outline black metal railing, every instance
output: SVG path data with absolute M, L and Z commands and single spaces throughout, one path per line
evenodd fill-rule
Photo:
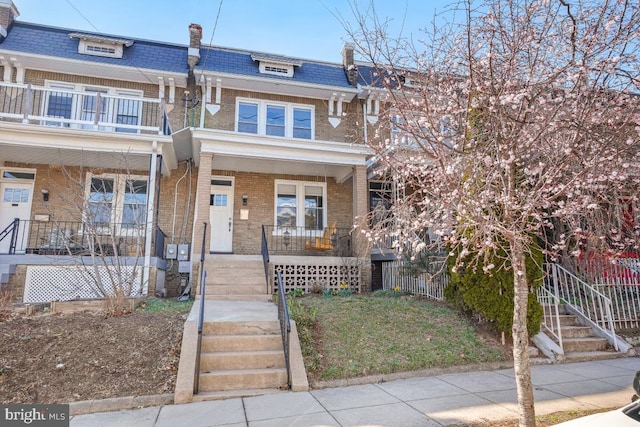
M 202 344 L 202 339 L 204 320 L 204 313 L 206 294 L 206 271 L 204 270 L 205 250 L 207 223 L 203 222 L 204 226 L 200 262 L 200 269 L 201 273 L 200 282 L 200 303 L 198 321 L 198 331 L 195 368 L 194 377 L 194 394 L 197 394 L 199 390 L 199 386 L 200 364 Z
M 8 238 L 9 240 L 8 254 L 15 254 L 20 220 L 19 218 L 15 218 L 5 229 L 0 232 L 0 243 Z
M 143 256 L 146 233 L 145 228 L 125 223 L 98 225 L 80 221 L 46 221 L 26 220 L 17 222 L 12 232 L 12 253 L 18 253 L 42 255 L 63 255 L 80 256 L 87 255 L 110 256 Z
M 270 280 L 269 273 L 269 261 L 270 263 L 268 243 L 266 236 L 265 226 L 263 224 L 262 228 L 261 251 L 262 256 L 265 276 L 267 289 L 268 289 Z
M 346 227 L 337 227 L 334 223 L 321 230 L 302 227 L 280 226 L 263 225 L 264 238 L 267 242 L 268 249 L 270 254 L 294 255 L 335 256 L 352 256 L 352 241 L 351 234 L 352 228 Z
M 286 295 L 283 284 L 281 272 L 277 272 L 278 298 L 277 297 L 278 305 L 278 315 L 282 339 L 287 375 L 287 380 L 288 388 L 292 387 L 291 386 L 290 363 L 289 341 L 289 337 L 291 329 L 290 320 L 286 299 Z

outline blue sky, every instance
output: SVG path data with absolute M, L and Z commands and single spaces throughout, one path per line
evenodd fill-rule
M 347 35 L 342 25 L 334 15 L 340 15 L 348 20 L 353 21 L 349 0 L 222 0 L 221 10 L 212 44 L 222 46 L 254 50 L 332 62 L 341 62 L 341 50 Z M 190 23 L 199 23 L 203 28 L 203 43 L 210 44 L 220 0 L 13 0 L 20 12 L 18 20 L 80 30 L 104 32 L 110 34 L 170 42 L 188 45 L 188 27 Z M 396 30 L 404 20 L 405 33 L 419 34 L 419 29 L 427 25 L 432 21 L 434 10 L 443 11 L 450 0 L 378 0 L 375 4 L 378 15 L 391 18 Z M 368 0 L 357 0 L 358 5 L 364 7 L 368 5 Z

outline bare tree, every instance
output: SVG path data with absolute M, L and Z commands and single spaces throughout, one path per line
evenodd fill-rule
M 394 229 L 368 231 L 372 240 L 389 233 L 418 252 L 429 244 L 418 238 L 426 229 L 440 236 L 458 258 L 458 268 L 471 257 L 489 274 L 496 269 L 512 269 L 514 278 L 513 351 L 521 426 L 535 426 L 534 402 L 530 374 L 526 323 L 528 291 L 525 257 L 534 242 L 540 242 L 549 257 L 564 252 L 577 256 L 587 244 L 619 249 L 632 242 L 621 238 L 620 224 L 602 213 L 604 207 L 616 205 L 620 194 L 637 201 L 640 166 L 638 159 L 640 136 L 638 101 L 639 86 L 640 7 L 636 1 L 603 0 L 467 0 L 449 8 L 458 15 L 444 25 L 444 16 L 438 17 L 439 26 L 426 30 L 420 42 L 387 34 L 387 22 L 376 16 L 373 2 L 366 9 L 352 3 L 356 25 L 345 25 L 361 55 L 371 64 L 359 64 L 359 75 L 381 88 L 384 108 L 375 133 L 368 141 L 376 152 L 381 171 L 392 176 L 407 193 L 392 206 Z
M 146 234 L 147 196 L 148 192 L 146 172 L 138 176 L 127 167 L 126 154 L 121 154 L 122 167 L 112 170 L 63 167 L 54 167 L 51 171 L 54 181 L 64 183 L 57 193 L 60 199 L 51 212 L 53 220 L 45 227 L 41 227 L 42 239 L 48 241 L 40 250 L 58 255 L 68 255 L 74 260 L 67 268 L 68 283 L 64 285 L 68 292 L 105 299 L 106 311 L 114 314 L 127 310 L 126 298 L 143 294 L 141 262 Z

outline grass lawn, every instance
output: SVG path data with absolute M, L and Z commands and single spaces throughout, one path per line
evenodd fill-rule
M 470 322 L 455 311 L 440 303 L 410 296 L 368 296 L 354 295 L 346 297 L 308 296 L 291 301 L 293 317 L 299 325 L 305 363 L 308 373 L 317 380 L 329 380 L 371 375 L 486 362 L 503 361 L 503 349 L 499 344 L 486 342 L 478 335 Z

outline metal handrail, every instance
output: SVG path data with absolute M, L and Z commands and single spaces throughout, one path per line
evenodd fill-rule
M 594 328 L 600 331 L 603 335 L 607 337 L 615 349 L 619 350 L 616 333 L 615 332 L 612 305 L 611 299 L 558 264 L 554 263 L 550 265 L 555 295 L 568 307 L 574 312 L 581 317 Z
M 198 321 L 198 332 L 195 369 L 194 376 L 194 394 L 197 394 L 199 390 L 199 384 L 200 362 L 202 343 L 202 338 L 204 319 L 204 314 L 206 290 L 206 271 L 204 270 L 205 248 L 206 239 L 207 223 L 203 222 L 204 227 L 200 263 L 201 278 L 200 281 L 200 307 Z
M 269 284 L 269 264 L 270 260 L 269 255 L 268 242 L 266 236 L 265 226 L 263 224 L 262 229 L 262 233 L 261 252 L 263 260 L 264 269 L 267 288 L 268 290 Z
M 544 286 L 537 287 L 537 299 L 543 309 L 543 321 L 542 325 L 549 334 L 556 338 L 559 346 L 562 350 L 564 352 L 563 342 L 561 328 L 560 313 L 559 306 L 561 302 L 557 296 L 557 292 L 552 292 Z
M 278 291 L 279 295 L 278 300 L 278 316 L 280 324 L 281 333 L 287 374 L 287 384 L 290 389 L 291 386 L 290 362 L 289 345 L 289 336 L 291 329 L 290 322 L 290 318 L 286 301 L 286 295 L 284 289 L 281 272 L 277 271 L 277 275 Z
M 0 234 L 0 241 L 4 240 L 7 236 L 11 236 L 9 248 L 9 255 L 15 254 L 17 242 L 17 230 L 19 226 L 20 220 L 19 218 L 15 218 Z

